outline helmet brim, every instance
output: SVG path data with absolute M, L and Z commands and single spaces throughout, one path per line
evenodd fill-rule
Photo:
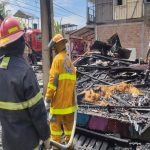
M 24 32 L 25 31 L 20 31 L 16 33 L 4 38 L 0 40 L 0 47 L 3 47 L 9 44 L 14 42 L 22 36 L 23 36 Z
M 52 40 L 51 40 L 48 45 L 48 48 L 52 49 L 56 43 Z
M 57 43 L 52 40 L 49 42 L 48 47 L 48 48 L 52 49 L 56 46 L 55 45 L 60 43 L 61 42 L 67 43 L 67 39 L 61 39 L 61 40 L 57 42 Z
M 62 39 L 55 44 L 57 44 L 61 42 L 63 42 L 67 43 L 68 40 L 64 38 L 65 39 Z

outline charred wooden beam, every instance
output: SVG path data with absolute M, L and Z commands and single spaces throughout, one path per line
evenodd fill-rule
M 76 67 L 80 67 L 92 69 L 105 70 L 111 69 L 110 68 L 109 66 L 103 67 L 103 66 L 89 65 L 88 66 L 82 65 L 76 65 Z
M 132 109 L 144 111 L 145 110 L 146 111 L 150 111 L 150 107 L 146 106 L 130 106 L 132 105 L 124 106 L 111 106 L 113 105 L 109 106 L 111 105 L 105 106 L 100 106 L 91 104 L 89 105 L 79 105 L 79 107 L 84 108 L 89 107 L 87 108 L 98 109 L 123 109 L 121 108 L 128 109 Z
M 104 84 L 109 85 L 113 85 L 110 83 L 106 82 L 99 79 L 97 79 L 97 78 L 83 72 L 77 70 L 77 73 L 84 75 L 98 81 Z
M 100 138 L 103 138 L 104 140 L 108 140 L 111 141 L 109 140 L 113 141 L 121 143 L 119 144 L 124 144 L 129 145 L 130 144 L 130 140 L 128 139 L 123 139 L 113 136 L 105 134 L 98 133 L 90 130 L 79 127 L 76 127 L 76 130 L 80 132 L 86 134 L 91 135 L 95 136 L 94 135 Z

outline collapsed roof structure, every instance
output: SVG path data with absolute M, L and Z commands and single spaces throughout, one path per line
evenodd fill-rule
M 138 139 L 145 142 L 149 142 L 150 120 L 149 116 L 150 110 L 150 64 L 144 62 L 140 64 L 137 64 L 137 60 L 133 61 L 129 61 L 128 59 L 130 56 L 131 51 L 127 49 L 122 48 L 119 38 L 116 34 L 109 39 L 107 43 L 101 41 L 97 41 L 91 46 L 92 51 L 83 55 L 74 63 L 77 68 L 77 74 L 78 78 L 77 83 L 77 88 L 79 108 L 78 113 L 78 126 L 97 132 L 100 132 L 112 134 L 118 134 L 122 138 L 133 140 Z

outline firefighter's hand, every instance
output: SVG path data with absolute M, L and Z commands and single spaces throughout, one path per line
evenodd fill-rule
M 49 150 L 50 148 L 50 138 L 48 138 L 48 139 L 44 141 L 44 146 L 46 150 Z

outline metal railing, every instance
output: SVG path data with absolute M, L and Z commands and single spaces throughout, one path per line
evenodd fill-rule
M 95 7 L 93 5 L 92 7 L 88 7 L 87 10 L 87 24 L 95 23 Z

